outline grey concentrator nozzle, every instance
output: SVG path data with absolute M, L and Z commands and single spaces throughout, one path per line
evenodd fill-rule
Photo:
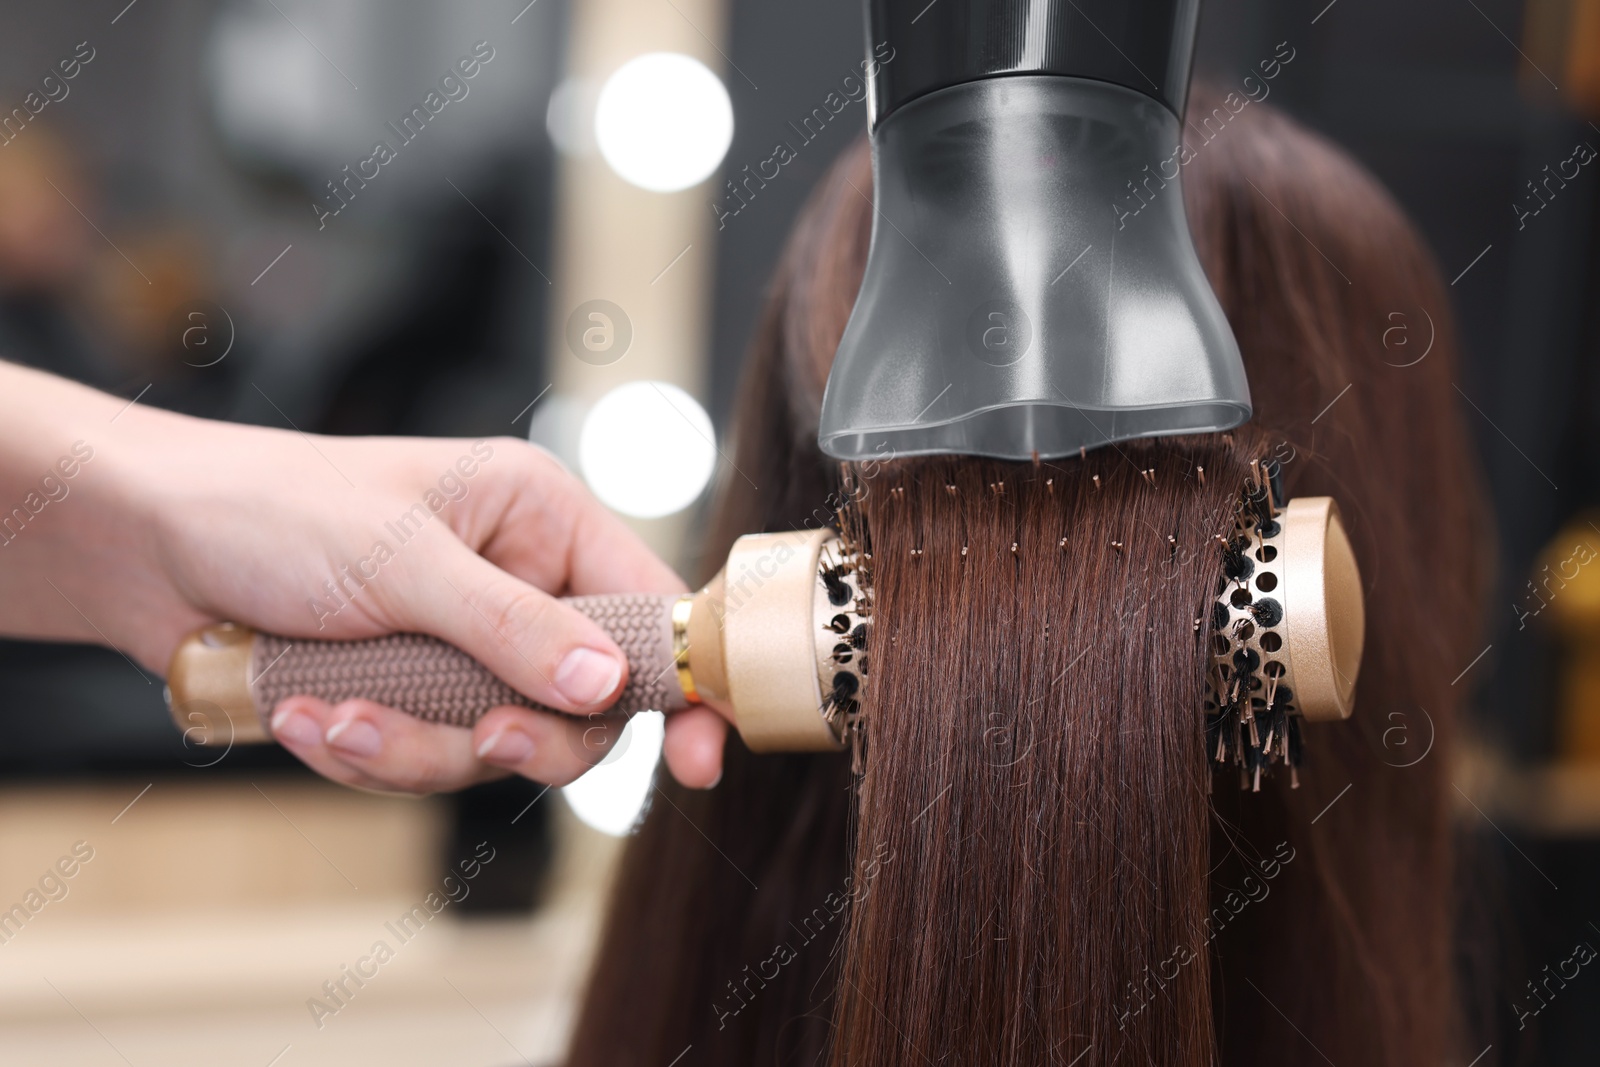
M 1180 182 L 1181 124 L 1199 0 L 946 0 L 927 8 L 924 0 L 869 0 L 874 219 L 865 276 L 827 382 L 818 432 L 822 451 L 845 461 L 944 453 L 1023 459 L 1056 457 L 1131 438 L 1226 430 L 1250 418 L 1250 399 L 1239 350 L 1191 244 Z

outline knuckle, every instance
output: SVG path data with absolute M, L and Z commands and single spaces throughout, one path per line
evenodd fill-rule
M 561 626 L 558 617 L 558 606 L 551 597 L 529 586 L 520 583 L 506 582 L 492 592 L 484 609 L 484 617 L 493 631 L 518 650 L 533 648 L 543 652 Z
M 387 790 L 420 796 L 458 788 L 463 784 L 458 761 L 448 747 L 435 744 L 428 737 L 406 736 L 403 731 L 400 737 L 391 737 L 392 746 L 365 769 L 367 776 L 381 781 Z
M 493 439 L 491 443 L 498 453 L 503 450 L 512 462 L 533 473 L 551 476 L 570 476 L 568 469 L 552 452 L 525 439 L 507 436 Z
M 431 795 L 438 790 L 423 783 L 408 781 L 387 781 L 381 787 L 381 791 L 420 799 Z
M 516 478 L 536 484 L 542 493 L 549 481 L 569 475 L 565 466 L 550 452 L 525 440 L 512 437 L 495 437 L 489 443 L 496 463 L 503 462 L 504 468 Z
M 571 784 L 590 770 L 591 765 L 575 757 L 564 757 L 553 762 L 553 766 L 531 775 L 553 787 L 563 787 Z
M 391 768 L 386 776 L 390 788 L 417 796 L 425 796 L 438 791 L 451 788 L 446 769 L 434 755 L 425 751 L 408 761 Z
M 573 783 L 612 754 L 620 731 L 612 715 L 596 713 L 577 720 L 559 723 L 546 757 L 538 762 L 542 764 L 536 776 L 554 786 L 563 786 Z
M 597 765 L 612 754 L 621 736 L 625 723 L 613 711 L 587 714 L 584 719 L 568 726 L 565 732 L 572 755 L 587 768 Z
M 515 436 L 502 434 L 493 436 L 486 439 L 487 445 L 496 452 L 503 451 L 513 456 L 528 452 L 538 451 L 526 440 Z

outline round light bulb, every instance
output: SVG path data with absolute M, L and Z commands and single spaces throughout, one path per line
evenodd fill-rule
M 706 180 L 718 169 L 728 150 L 733 136 L 733 114 L 728 92 L 719 78 L 697 59 L 677 53 L 646 53 L 627 62 L 607 79 L 596 102 L 594 124 L 595 140 L 604 159 L 618 175 L 633 184 L 656 192 L 673 192 L 689 188 Z
M 623 384 L 603 396 L 590 410 L 579 434 L 578 451 L 580 468 L 594 495 L 614 510 L 639 518 L 654 518 L 676 513 L 692 504 L 708 483 L 714 471 L 717 454 L 712 423 L 704 408 L 683 390 L 666 382 L 636 381 Z

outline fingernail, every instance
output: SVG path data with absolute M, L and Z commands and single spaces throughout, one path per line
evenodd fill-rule
M 716 788 L 720 783 L 723 777 L 724 771 L 720 768 L 716 776 L 705 788 L 709 790 Z
M 276 712 L 271 721 L 271 729 L 274 736 L 278 740 L 300 746 L 310 746 L 321 742 L 321 730 L 317 723 L 309 716 L 300 712 L 289 710 Z
M 480 759 L 505 766 L 519 766 L 532 756 L 535 747 L 532 739 L 522 732 L 505 726 L 488 737 L 478 749 L 477 754 Z
M 554 683 L 563 696 L 576 705 L 583 706 L 593 704 L 610 695 L 616 687 L 621 677 L 621 666 L 613 656 L 586 648 L 579 648 L 568 654 L 555 674 Z
M 377 755 L 382 746 L 381 735 L 373 725 L 361 719 L 347 719 L 331 727 L 326 733 L 325 740 L 328 745 L 344 753 L 359 757 L 371 757 Z

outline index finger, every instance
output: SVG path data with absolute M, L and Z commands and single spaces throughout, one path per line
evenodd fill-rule
M 480 550 L 482 555 L 509 573 L 538 586 L 575 595 L 636 592 L 677 593 L 688 590 L 684 582 L 620 517 L 601 504 L 580 480 L 551 455 L 530 445 L 521 445 L 525 451 L 515 476 L 521 479 L 498 524 Z

